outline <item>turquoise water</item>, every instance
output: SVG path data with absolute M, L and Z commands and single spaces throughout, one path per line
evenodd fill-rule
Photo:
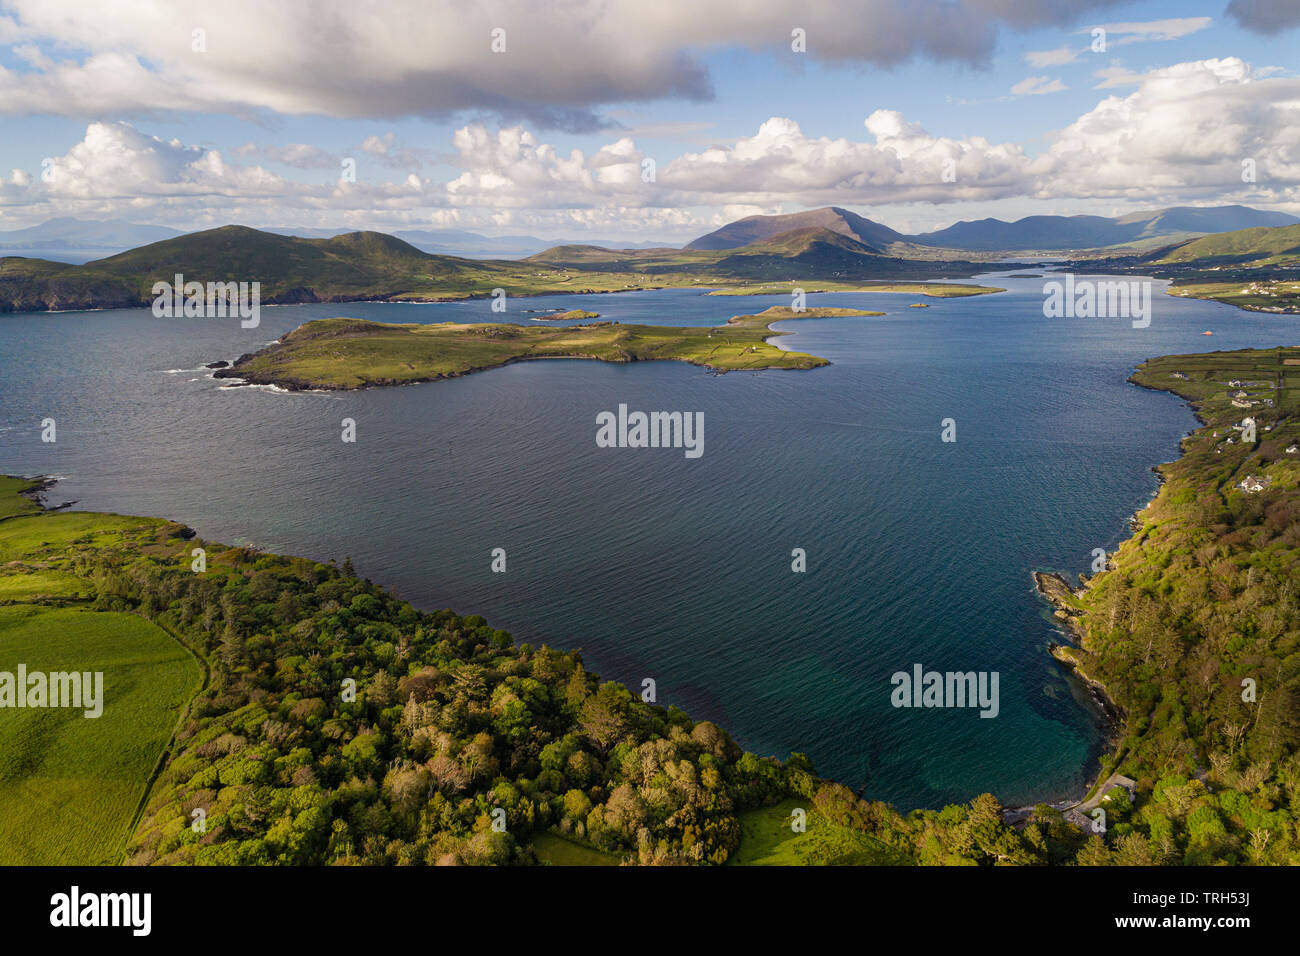
M 820 772 L 904 807 L 939 805 L 991 790 L 1009 804 L 1057 797 L 1082 786 L 1097 757 L 1096 717 L 1044 649 L 1055 633 L 1032 589 L 1031 569 L 1087 570 L 1092 547 L 1112 547 L 1127 535 L 1127 518 L 1156 492 L 1152 465 L 1172 458 L 1194 418 L 1178 399 L 1125 384 L 1132 365 L 1151 355 L 1293 342 L 1293 320 L 1159 295 L 1149 329 L 1118 319 L 1044 319 L 1041 280 L 986 276 L 1009 293 L 908 308 L 914 297 L 873 294 L 810 295 L 808 304 L 881 308 L 887 316 L 788 321 L 782 345 L 831 359 L 817 371 L 714 374 L 680 363 L 527 362 L 446 382 L 354 393 L 295 393 L 221 386 L 197 366 L 254 349 L 310 318 L 346 314 L 384 321 L 527 320 L 526 313 L 490 314 L 487 304 L 301 306 L 263 309 L 261 327 L 243 331 L 234 320 L 155 319 L 147 310 L 0 316 L 0 472 L 65 475 L 51 497 L 87 508 L 181 519 L 210 538 L 325 559 L 350 556 L 358 570 L 420 606 L 480 614 L 524 640 L 581 648 L 589 667 L 640 690 L 644 677 L 656 680 L 658 701 L 719 722 L 756 753 L 807 752 Z M 510 300 L 516 308 L 587 308 L 621 321 L 706 325 L 789 299 L 705 297 L 690 289 Z M 918 662 L 928 669 L 999 672 L 1000 715 L 982 720 L 974 709 L 893 709 L 889 676 Z M 693 461 L 677 450 L 596 448 L 596 414 L 618 408 L 704 412 L 705 454 Z M 58 443 L 40 443 L 40 419 L 58 420 Z M 357 420 L 357 443 L 339 441 L 341 418 Z M 807 549 L 808 572 L 791 573 L 791 549 Z M 940 442 L 940 419 L 956 419 L 957 442 Z M 507 550 L 507 573 L 491 573 L 491 549 Z

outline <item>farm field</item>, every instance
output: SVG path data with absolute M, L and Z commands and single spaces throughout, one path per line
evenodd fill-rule
M 15 675 L 20 664 L 29 672 L 101 672 L 103 681 L 100 717 L 87 717 L 85 707 L 0 708 L 0 865 L 106 864 L 119 862 L 135 812 L 183 709 L 201 684 L 201 669 L 190 653 L 166 632 L 134 613 L 91 609 L 88 600 L 97 594 L 94 582 L 75 573 L 67 556 L 69 547 L 114 547 L 129 529 L 147 532 L 162 522 L 118 516 L 60 512 L 0 519 L 0 671 Z M 26 514 L 17 493 L 25 483 L 6 478 L 0 492 L 0 514 Z

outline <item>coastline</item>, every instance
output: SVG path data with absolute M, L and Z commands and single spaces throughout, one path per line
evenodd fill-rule
M 1035 592 L 1051 608 L 1055 625 L 1066 642 L 1049 642 L 1048 652 L 1067 672 L 1068 677 L 1079 682 L 1096 708 L 1104 735 L 1099 762 L 1118 757 L 1127 717 L 1125 711 L 1111 696 L 1104 682 L 1088 672 L 1079 652 L 1087 653 L 1087 632 L 1080 619 L 1086 612 L 1080 603 L 1091 585 L 1091 578 L 1080 573 L 1078 586 L 1072 586 L 1061 573 L 1053 571 L 1032 571 Z M 1065 797 L 1051 804 L 1058 809 L 1075 808 L 1088 799 L 1114 770 L 1099 766 L 1091 775 L 1082 795 Z M 1143 527 L 1142 515 L 1159 499 L 1167 481 L 1160 464 L 1150 467 L 1157 479 L 1157 491 L 1148 502 L 1128 519 L 1130 534 L 1126 541 L 1137 535 Z M 1126 380 L 1130 384 L 1149 391 L 1173 395 L 1182 400 L 1193 413 L 1198 426 L 1205 427 L 1208 423 L 1192 400 L 1172 387 L 1162 388 L 1139 381 L 1136 368 Z M 1004 809 L 1004 817 L 1019 816 L 1033 807 Z M 1194 430 L 1185 434 L 1179 443 L 1180 458 L 1183 452 L 1182 442 L 1194 434 Z M 1108 554 L 1107 569 L 1111 566 Z

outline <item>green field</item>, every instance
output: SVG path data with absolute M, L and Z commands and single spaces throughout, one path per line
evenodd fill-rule
M 271 346 L 218 373 L 219 377 L 240 377 L 252 382 L 298 388 L 345 389 L 429 381 L 471 373 L 522 360 L 572 358 L 617 362 L 656 360 L 682 361 L 718 370 L 811 369 L 828 364 L 825 359 L 799 352 L 779 349 L 766 340 L 789 333 L 770 329 L 772 322 L 792 319 L 880 315 L 884 313 L 853 309 L 811 308 L 797 313 L 786 307 L 772 307 L 757 315 L 737 316 L 718 327 L 679 327 L 628 325 L 606 322 L 577 326 L 552 327 L 499 324 L 386 324 L 347 318 L 315 320 L 302 325 Z
M 136 614 L 88 607 L 97 590 L 93 581 L 77 573 L 70 555 L 121 548 L 129 535 L 135 545 L 151 546 L 167 523 L 149 519 L 71 512 L 44 513 L 17 492 L 34 483 L 4 477 L 0 482 L 0 515 L 18 515 L 0 520 L 0 671 L 14 673 L 21 662 L 29 672 L 77 671 L 103 672 L 102 715 L 87 719 L 83 709 L 0 707 L 0 864 L 109 864 L 120 861 L 133 817 L 182 710 L 200 686 L 200 668 L 190 653 L 167 633 Z
M 13 673 L 20 662 L 30 671 L 100 671 L 104 676 L 102 716 L 88 719 L 82 710 L 64 708 L 0 709 L 0 845 L 0 864 L 92 864 L 116 862 L 125 844 L 129 826 L 150 775 L 186 703 L 200 685 L 200 670 L 190 654 L 162 630 L 133 614 L 82 610 L 76 608 L 0 607 L 0 670 Z
M 21 478 L 0 475 L 0 520 L 17 515 L 36 513 L 41 510 L 39 505 L 31 499 L 21 494 L 37 487 L 39 482 Z
M 539 861 L 545 864 L 556 866 L 617 866 L 620 862 L 617 857 L 556 833 L 546 831 L 535 834 L 532 843 L 532 848 Z
M 86 581 L 66 572 L 45 570 L 23 570 L 21 566 L 16 569 L 11 566 L 0 570 L 0 604 L 38 601 L 67 598 L 80 599 L 92 596 L 94 588 Z
M 865 833 L 831 823 L 811 809 L 809 799 L 791 798 L 771 807 L 746 811 L 739 815 L 742 834 L 739 848 L 727 863 L 734 865 L 771 866 L 837 865 L 897 865 L 907 862 L 898 851 Z M 806 832 L 798 833 L 792 829 L 792 811 L 798 808 L 807 809 Z

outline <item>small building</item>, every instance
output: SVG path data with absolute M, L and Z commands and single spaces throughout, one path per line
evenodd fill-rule
M 1284 449 L 1286 454 L 1295 454 L 1300 451 L 1300 446 L 1293 444 Z
M 1247 476 L 1238 486 L 1244 493 L 1257 493 L 1267 489 L 1270 480 L 1265 476 Z

